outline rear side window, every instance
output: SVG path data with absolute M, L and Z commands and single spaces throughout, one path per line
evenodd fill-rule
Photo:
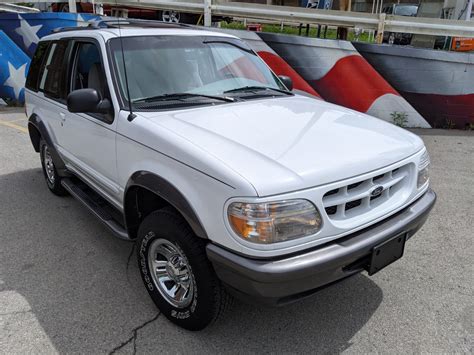
M 68 45 L 68 41 L 60 41 L 58 42 L 53 42 L 49 48 L 44 65 L 39 85 L 39 90 L 44 92 L 46 96 L 58 99 L 64 97 L 64 77 L 65 69 L 64 71 L 66 54 Z
M 40 74 L 41 66 L 45 57 L 50 41 L 45 42 L 40 42 L 38 45 L 34 55 L 31 62 L 25 86 L 29 89 L 33 91 L 37 91 L 39 74 Z

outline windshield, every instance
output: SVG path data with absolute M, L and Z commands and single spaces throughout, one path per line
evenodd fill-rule
M 418 10 L 418 6 L 414 5 L 399 5 L 395 7 L 395 15 L 404 16 L 416 16 Z
M 264 90 L 265 94 L 259 92 L 260 96 L 269 95 L 283 95 L 276 90 L 285 90 L 284 86 L 269 69 L 264 62 L 241 41 L 236 39 L 219 37 L 199 36 L 142 36 L 138 37 L 123 37 L 123 58 L 121 54 L 122 46 L 119 39 L 113 39 L 110 43 L 113 65 L 120 90 L 123 98 L 127 97 L 125 74 L 123 68 L 123 59 L 124 58 L 131 102 L 136 104 L 138 108 L 143 108 L 144 102 L 167 100 L 169 106 L 170 97 L 189 102 L 195 100 L 204 100 L 225 103 L 227 100 L 217 100 L 228 96 L 237 97 L 245 96 L 244 92 L 250 90 Z

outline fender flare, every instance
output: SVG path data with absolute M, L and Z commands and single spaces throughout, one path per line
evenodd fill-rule
M 39 152 L 39 140 L 36 142 L 34 138 L 35 133 L 31 130 L 35 129 L 39 132 L 40 136 L 44 139 L 48 146 L 50 150 L 54 165 L 57 171 L 59 176 L 69 176 L 67 169 L 64 162 L 56 149 L 50 134 L 46 126 L 40 117 L 36 114 L 32 114 L 29 118 L 28 123 L 28 129 L 30 137 L 31 142 L 36 152 Z
M 130 227 L 130 212 L 132 207 L 128 201 L 127 194 L 132 187 L 140 187 L 150 191 L 158 196 L 175 208 L 186 220 L 196 235 L 201 238 L 208 239 L 207 234 L 196 212 L 186 198 L 173 184 L 161 177 L 153 173 L 146 171 L 136 171 L 130 178 L 125 189 L 124 200 L 124 212 L 126 225 Z

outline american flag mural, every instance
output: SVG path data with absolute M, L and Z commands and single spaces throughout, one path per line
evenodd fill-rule
M 327 101 L 391 122 L 393 121 L 392 114 L 401 113 L 407 118 L 407 126 L 429 128 L 429 124 L 356 50 L 350 42 L 344 41 L 292 36 L 270 33 L 259 33 L 260 37 L 280 56 Z
M 67 27 L 86 26 L 91 22 L 101 18 L 91 14 L 51 13 L 26 13 L 22 14 L 4 13 L 0 13 L 0 96 L 3 100 L 21 104 L 24 102 L 24 86 L 29 67 L 30 60 L 34 53 L 39 40 L 53 31 L 58 28 Z

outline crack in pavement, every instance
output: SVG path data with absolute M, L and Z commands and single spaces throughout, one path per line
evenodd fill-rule
M 15 315 L 22 314 L 32 313 L 32 310 L 26 310 L 22 311 L 16 311 L 8 312 L 4 313 L 6 312 L 2 312 L 1 311 L 0 316 Z
M 136 327 L 132 329 L 132 336 L 125 341 L 120 344 L 109 352 L 109 355 L 111 355 L 115 353 L 119 350 L 126 346 L 128 344 L 132 342 L 133 346 L 133 354 L 135 355 L 136 353 L 136 340 L 138 335 L 138 331 L 158 319 L 158 318 L 161 313 L 162 312 L 158 312 L 158 314 L 151 319 Z

